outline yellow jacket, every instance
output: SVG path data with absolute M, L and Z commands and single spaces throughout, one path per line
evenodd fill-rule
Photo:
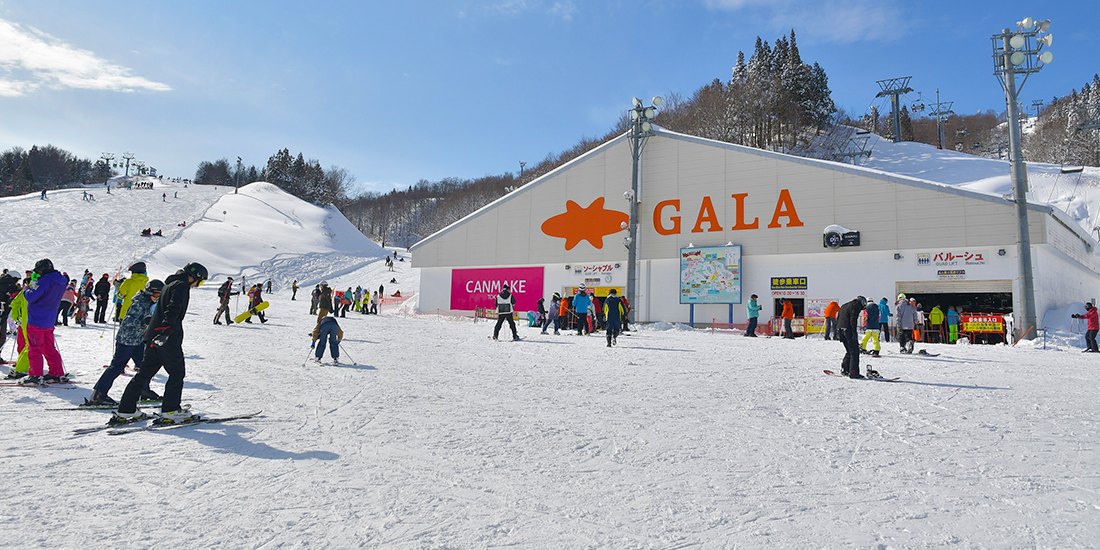
M 139 292 L 143 291 L 149 279 L 147 275 L 143 273 L 133 273 L 131 277 L 125 280 L 119 288 L 118 294 L 123 300 L 122 306 L 119 315 L 119 319 L 124 319 L 132 299 Z

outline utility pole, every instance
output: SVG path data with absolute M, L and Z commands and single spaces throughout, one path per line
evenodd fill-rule
M 104 152 L 101 156 L 105 166 L 105 179 L 104 184 L 106 185 L 109 180 L 111 172 L 111 162 L 114 158 L 113 153 L 108 153 Z
M 914 91 L 908 85 L 912 76 L 896 78 L 876 81 L 882 91 L 875 96 L 880 97 L 891 96 L 891 113 L 894 137 L 892 141 L 896 143 L 901 141 L 900 104 L 900 95 Z
M 954 102 L 941 102 L 939 90 L 937 87 L 936 94 L 936 102 L 934 105 L 934 111 L 928 114 L 937 117 L 938 139 L 938 148 L 943 150 L 945 141 L 945 121 L 949 114 L 954 114 L 951 108 Z
M 239 189 L 239 183 L 242 163 L 242 159 L 239 155 L 237 158 L 237 169 L 235 181 L 235 189 L 234 193 L 237 194 Z
M 134 154 L 130 152 L 125 152 L 121 157 L 126 160 L 125 167 L 125 177 L 128 177 L 129 173 L 129 169 L 130 161 L 135 158 Z

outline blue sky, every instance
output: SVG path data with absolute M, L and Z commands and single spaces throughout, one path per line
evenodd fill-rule
M 728 79 L 739 49 L 750 55 L 757 35 L 771 42 L 794 29 L 803 60 L 825 67 L 836 104 L 857 116 L 881 101 L 875 80 L 907 76 L 929 104 L 937 88 L 958 114 L 1005 108 L 1004 94 L 992 72 L 991 36 L 1026 16 L 1052 20 L 1054 62 L 1026 83 L 1020 99 L 1046 101 L 1079 88 L 1098 73 L 1100 2 L 1082 0 L 1044 4 L 1014 1 L 776 0 L 641 0 L 631 1 L 525 0 L 366 2 L 207 1 L 168 2 L 115 0 L 111 2 L 36 0 L 32 2 L 0 2 L 0 149 L 50 143 L 89 158 L 129 151 L 167 176 L 192 177 L 199 161 L 238 157 L 259 167 L 281 147 L 351 171 L 361 188 L 380 191 L 446 177 L 468 178 L 518 171 L 521 159 L 531 164 L 609 130 L 634 96 L 645 99 L 674 92 L 686 95 L 715 78 Z

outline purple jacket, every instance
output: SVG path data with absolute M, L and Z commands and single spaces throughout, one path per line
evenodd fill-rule
M 37 281 L 37 289 L 28 288 L 23 292 L 27 302 L 28 324 L 41 328 L 53 328 L 56 320 L 62 296 L 66 290 L 67 282 L 64 276 L 59 271 L 54 271 L 40 277 Z

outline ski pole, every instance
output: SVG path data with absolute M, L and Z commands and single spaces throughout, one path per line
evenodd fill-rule
M 352 362 L 352 364 L 357 366 L 358 364 L 351 356 L 346 353 L 346 349 L 344 348 L 343 347 L 341 342 L 338 342 L 338 346 L 341 351 L 341 353 L 347 356 Z

